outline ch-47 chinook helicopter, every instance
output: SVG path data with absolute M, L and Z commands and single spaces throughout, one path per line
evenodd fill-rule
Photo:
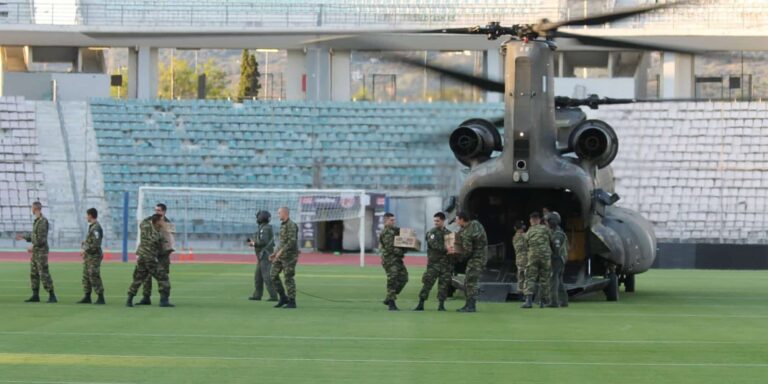
M 674 5 L 662 4 L 561 22 L 543 20 L 539 23 L 506 27 L 494 22 L 482 27 L 456 28 L 430 31 L 426 33 L 479 34 L 492 39 L 510 36 L 501 46 L 504 63 L 504 82 L 499 82 L 428 64 L 429 69 L 488 91 L 503 92 L 505 107 L 503 120 L 468 119 L 450 135 L 450 146 L 458 161 L 470 169 L 458 196 L 457 207 L 480 221 L 486 229 L 489 243 L 489 260 L 481 279 L 481 300 L 502 301 L 516 296 L 515 256 L 511 241 L 514 233 L 513 222 L 521 219 L 526 221 L 529 213 L 547 207 L 560 213 L 571 245 L 565 276 L 566 289 L 572 295 L 603 290 L 609 302 L 618 300 L 619 286 L 623 282 L 627 293 L 635 290 L 635 275 L 647 271 L 656 258 L 657 246 L 653 226 L 637 212 L 613 205 L 620 197 L 615 192 L 610 164 L 619 152 L 619 140 L 613 128 L 603 121 L 587 119 L 580 106 L 596 108 L 600 105 L 635 102 L 639 100 L 597 98 L 575 99 L 553 95 L 555 38 L 570 38 L 589 46 L 692 53 L 682 49 L 635 43 L 575 34 L 557 30 L 567 26 L 599 25 Z M 503 124 L 503 139 L 497 127 Z M 402 60 L 423 67 L 422 63 Z

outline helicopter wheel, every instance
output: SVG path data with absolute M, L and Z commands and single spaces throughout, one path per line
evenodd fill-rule
M 626 292 L 630 293 L 635 292 L 635 275 L 633 274 L 629 274 L 624 276 L 623 281 L 624 287 Z
M 606 301 L 618 301 L 619 297 L 619 279 L 617 274 L 613 273 L 608 275 L 609 284 L 604 288 L 604 292 L 606 296 Z

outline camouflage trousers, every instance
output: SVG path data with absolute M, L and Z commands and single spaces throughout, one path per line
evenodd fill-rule
M 521 294 L 524 292 L 525 284 L 525 272 L 526 266 L 523 264 L 518 264 L 517 267 L 517 289 Z
M 396 257 L 390 257 L 386 258 L 382 258 L 382 265 L 385 271 L 387 279 L 386 286 L 387 290 L 386 300 L 396 300 L 398 294 L 400 294 L 406 285 L 409 279 L 407 269 L 402 258 Z
M 438 291 L 437 296 L 438 300 L 443 301 L 447 299 L 447 292 L 451 282 L 452 266 L 447 260 L 437 260 L 435 261 L 429 260 L 425 271 L 422 277 L 422 282 L 423 286 L 419 295 L 419 300 L 427 300 L 430 292 L 436 281 L 438 282 Z
M 484 257 L 471 257 L 467 263 L 465 274 L 465 292 L 467 299 L 477 300 L 479 294 L 479 282 L 480 276 L 484 268 L 486 261 Z
M 554 257 L 551 259 L 552 273 L 551 271 L 550 288 L 551 292 L 550 297 L 550 303 L 557 304 L 568 304 L 568 294 L 565 288 L 563 278 L 564 274 L 565 264 L 560 257 Z
M 168 275 L 165 269 L 160 267 L 158 261 L 144 257 L 140 257 L 137 262 L 133 275 L 133 281 L 128 290 L 128 294 L 132 296 L 136 295 L 140 286 L 146 281 L 147 277 L 151 278 L 153 277 L 157 280 L 160 294 L 166 296 L 170 295 L 171 286 L 169 280 Z
M 96 256 L 86 255 L 83 260 L 82 283 L 85 294 L 90 294 L 92 291 L 101 296 L 104 292 L 103 284 L 101 279 L 100 268 L 102 261 L 102 257 Z
M 283 257 L 274 261 L 272 264 L 270 274 L 270 279 L 274 288 L 278 294 L 286 294 L 289 299 L 295 299 L 296 295 L 295 271 L 298 259 L 298 255 L 283 255 Z M 283 273 L 284 286 L 280 278 L 280 273 Z
M 30 264 L 30 277 L 32 290 L 36 292 L 40 289 L 41 280 L 44 288 L 48 293 L 52 292 L 54 288 L 52 279 L 50 275 L 48 263 L 48 249 L 44 250 L 33 250 L 33 252 Z
M 158 257 L 158 269 L 163 269 L 169 280 L 170 268 L 170 253 L 166 256 L 162 256 Z M 143 287 L 143 296 L 150 297 L 152 293 L 153 284 L 151 275 L 148 275 L 142 283 Z
M 252 297 L 261 298 L 263 295 L 265 285 L 269 295 L 269 297 L 273 299 L 277 297 L 273 285 L 271 275 L 272 264 L 267 257 L 258 258 L 255 272 L 254 281 L 255 290 Z
M 525 295 L 532 295 L 536 294 L 538 298 L 549 298 L 550 292 L 549 284 L 551 275 L 551 262 L 549 256 L 544 257 L 530 256 L 525 271 L 525 284 L 524 291 Z

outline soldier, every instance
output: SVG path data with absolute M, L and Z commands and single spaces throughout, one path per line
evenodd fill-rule
M 88 232 L 86 238 L 82 243 L 83 271 L 82 278 L 82 282 L 84 290 L 84 297 L 76 303 L 81 304 L 91 304 L 91 291 L 95 291 L 98 297 L 95 303 L 101 305 L 105 304 L 104 294 L 104 290 L 100 274 L 100 268 L 103 258 L 102 246 L 103 234 L 102 228 L 97 220 L 98 216 L 98 212 L 94 207 L 87 210 L 86 218 L 89 224 Z
M 525 308 L 532 308 L 532 303 L 534 292 L 541 301 L 539 307 L 544 307 L 549 296 L 549 281 L 551 274 L 551 233 L 549 229 L 541 223 L 541 215 L 537 212 L 530 213 L 530 227 L 525 236 L 525 245 L 527 250 L 528 262 L 526 267 L 525 276 L 526 280 L 524 289 L 525 297 L 525 303 L 520 307 Z
M 129 288 L 126 306 L 133 307 L 133 299 L 138 291 L 139 286 L 145 281 L 148 275 L 155 278 L 157 280 L 161 298 L 159 307 L 175 307 L 169 301 L 169 297 L 171 288 L 167 273 L 165 269 L 159 267 L 158 257 L 163 251 L 163 244 L 164 240 L 159 230 L 163 219 L 162 215 L 154 214 L 140 223 L 140 241 L 139 246 L 136 252 L 137 258 L 137 263 L 133 275 L 133 281 Z
M 32 212 L 35 217 L 32 228 L 32 232 L 25 235 L 17 234 L 16 240 L 24 240 L 32 244 L 27 251 L 32 254 L 30 266 L 31 270 L 30 276 L 31 282 L 32 296 L 24 302 L 40 302 L 39 291 L 41 280 L 44 288 L 49 294 L 48 303 L 56 303 L 57 299 L 54 290 L 53 282 L 49 272 L 48 261 L 49 246 L 48 245 L 48 221 L 42 214 L 42 204 L 36 201 L 32 205 Z
M 461 245 L 462 257 L 468 260 L 465 275 L 465 292 L 467 299 L 465 306 L 459 309 L 458 312 L 476 312 L 476 302 L 479 291 L 479 279 L 487 261 L 487 236 L 484 228 L 480 222 L 476 220 L 470 220 L 468 214 L 460 211 L 457 215 L 457 223 L 461 228 L 457 235 Z M 455 249 L 450 248 L 448 253 L 455 253 Z
M 551 291 L 549 307 L 568 307 L 568 294 L 565 288 L 563 279 L 565 264 L 568 258 L 568 242 L 567 235 L 560 226 L 561 220 L 561 216 L 556 212 L 550 212 L 548 219 L 548 223 L 549 227 L 552 232 L 552 255 L 551 260 L 552 276 L 550 280 L 550 289 Z
M 528 259 L 525 241 L 525 234 L 526 226 L 524 220 L 520 220 L 515 223 L 516 232 L 513 238 L 513 245 L 515 254 L 517 271 L 517 287 L 519 293 L 523 296 L 525 284 L 525 271 Z
M 270 297 L 268 301 L 277 301 L 270 274 L 272 266 L 269 257 L 274 251 L 274 237 L 272 227 L 269 222 L 271 217 L 270 212 L 261 210 L 257 212 L 256 216 L 259 227 L 254 236 L 254 240 L 249 240 L 249 246 L 253 247 L 255 251 L 257 262 L 255 273 L 255 289 L 253 294 L 248 300 L 261 301 L 263 294 L 264 286 L 266 286 L 268 293 Z
M 386 274 L 387 280 L 387 294 L 383 303 L 388 306 L 390 311 L 395 311 L 399 310 L 396 304 L 397 295 L 403 290 L 408 281 L 408 272 L 403 260 L 405 251 L 401 248 L 393 246 L 395 237 L 399 235 L 400 229 L 395 226 L 395 218 L 394 214 L 388 212 L 384 214 L 384 227 L 379 236 L 379 245 L 381 262 Z
M 290 220 L 290 210 L 286 207 L 282 207 L 277 211 L 281 222 L 279 237 L 279 249 L 268 258 L 272 263 L 270 274 L 272 283 L 279 296 L 279 301 L 274 307 L 296 308 L 296 286 L 294 278 L 295 274 L 295 270 L 299 255 L 298 246 L 298 227 L 294 222 Z M 284 276 L 285 288 L 279 276 L 282 271 Z
M 169 279 L 170 269 L 170 256 L 175 251 L 174 246 L 174 240 L 175 226 L 166 215 L 167 207 L 164 203 L 158 203 L 154 208 L 155 214 L 162 215 L 162 221 L 159 228 L 164 240 L 163 243 L 162 250 L 158 256 L 158 268 L 164 269 Z M 136 303 L 136 305 L 151 305 L 152 283 L 152 275 L 147 275 L 146 279 L 143 283 L 143 296 L 140 302 Z
M 444 303 L 447 297 L 447 291 L 450 284 L 453 265 L 448 256 L 444 236 L 451 233 L 445 226 L 445 215 L 441 212 L 437 212 L 433 217 L 434 227 L 425 236 L 428 258 L 427 268 L 422 277 L 423 286 L 419 296 L 419 305 L 413 310 L 418 311 L 424 311 L 424 303 L 427 299 L 430 291 L 437 280 L 438 282 L 438 296 L 439 304 L 438 311 L 445 311 Z

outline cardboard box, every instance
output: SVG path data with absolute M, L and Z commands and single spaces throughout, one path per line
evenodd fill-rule
M 399 232 L 399 235 L 405 237 L 417 237 L 414 229 L 410 228 L 401 228 Z
M 414 236 L 396 236 L 394 239 L 394 245 L 395 247 L 411 249 L 416 250 L 421 250 L 421 245 L 420 240 Z
M 459 254 L 463 252 L 461 245 L 458 239 L 457 233 L 451 233 L 444 236 L 444 242 L 446 249 L 449 249 L 452 245 L 454 249 L 454 251 L 455 252 L 449 253 L 454 255 Z

